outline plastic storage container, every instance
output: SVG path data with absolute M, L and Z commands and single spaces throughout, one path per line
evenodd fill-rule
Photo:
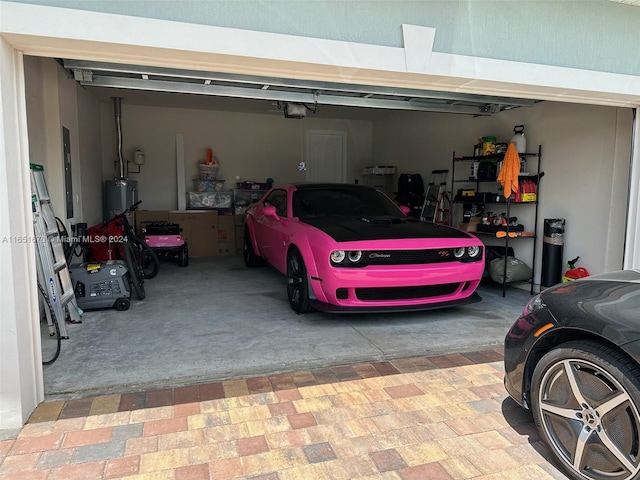
M 224 190 L 224 186 L 225 182 L 224 180 L 214 180 L 194 179 L 194 191 L 199 192 L 220 192 Z
M 518 153 L 526 153 L 526 138 L 524 134 L 524 125 L 518 125 L 513 128 L 514 134 L 511 139 L 511 143 L 514 143 Z
M 209 209 L 230 208 L 232 207 L 233 193 L 231 192 L 188 192 L 188 209 Z
M 267 192 L 268 190 L 242 189 L 233 189 L 234 205 L 236 207 L 245 207 L 260 200 Z
M 482 148 L 482 154 L 485 155 L 490 155 L 495 153 L 496 146 L 495 145 L 497 140 L 495 136 L 485 136 L 487 137 L 482 137 L 482 143 L 483 141 Z

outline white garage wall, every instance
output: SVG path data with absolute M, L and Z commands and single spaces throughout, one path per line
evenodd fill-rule
M 79 222 L 96 223 L 102 219 L 102 185 L 99 101 L 65 74 L 63 70 L 51 59 L 25 56 L 25 63 L 27 119 L 29 134 L 29 157 L 30 161 L 44 166 L 46 179 L 55 213 L 69 226 Z M 72 218 L 66 219 L 62 130 L 63 126 L 70 130 L 74 213 Z
M 541 184 L 538 229 L 542 234 L 543 218 L 566 218 L 564 261 L 580 255 L 580 265 L 586 266 L 593 274 L 622 268 L 629 173 L 632 118 L 631 110 L 608 107 L 542 102 L 531 108 L 520 108 L 488 118 L 474 118 L 447 114 L 393 113 L 374 123 L 374 157 L 377 164 L 398 164 L 400 172 L 421 173 L 426 184 L 433 169 L 450 169 L 453 150 L 458 155 L 471 155 L 475 138 L 493 134 L 501 141 L 510 141 L 513 125 L 524 124 L 528 151 L 536 151 L 538 144 L 542 144 L 542 170 L 546 173 Z M 512 242 L 518 256 L 528 263 L 532 261 L 529 239 Z M 536 269 L 538 282 L 541 265 L 542 241 L 540 236 Z M 534 220 L 523 212 L 522 221 L 526 225 Z M 469 165 L 458 164 L 462 169 Z M 512 213 L 518 215 L 521 210 Z
M 64 212 L 64 199 L 62 149 L 62 135 L 60 115 L 59 73 L 54 61 L 43 61 L 39 58 L 24 56 L 25 79 L 25 87 L 29 141 L 29 161 L 44 166 L 45 176 L 54 210 L 58 216 L 62 216 Z M 74 105 L 76 98 L 71 98 Z
M 103 196 L 102 189 L 103 181 L 101 163 L 102 158 L 101 151 L 101 125 L 100 104 L 93 95 L 83 88 L 76 87 L 77 99 L 78 130 L 79 144 L 79 162 L 81 189 L 81 199 L 82 211 L 81 220 L 91 226 L 103 220 L 102 202 Z
M 347 132 L 347 179 L 357 179 L 363 167 L 371 164 L 372 122 L 368 121 L 314 118 L 309 116 L 301 120 L 285 119 L 282 113 L 256 114 L 133 105 L 122 103 L 123 155 L 126 160 L 131 160 L 133 152 L 139 148 L 145 152 L 146 161 L 139 174 L 130 174 L 129 178 L 139 182 L 139 199 L 143 200 L 141 207 L 145 209 L 177 209 L 175 137 L 177 133 L 184 135 L 184 147 L 186 191 L 193 191 L 193 179 L 198 177 L 198 164 L 204 161 L 207 148 L 211 148 L 220 163 L 218 178 L 225 179 L 225 190 L 235 188 L 236 176 L 261 183 L 271 177 L 277 182 L 301 181 L 305 177 L 296 169 L 302 157 L 302 146 L 306 130 L 342 130 Z M 103 136 L 103 174 L 105 179 L 114 178 L 114 162 L 117 158 L 114 111 L 113 104 L 101 103 L 101 119 Z
M 82 209 L 81 167 L 79 159 L 80 152 L 79 141 L 78 99 L 76 82 L 72 79 L 61 69 L 56 67 L 58 76 L 58 92 L 59 124 L 57 128 L 53 127 L 49 133 L 53 143 L 59 142 L 58 148 L 49 152 L 52 163 L 53 173 L 57 179 L 55 183 L 63 186 L 62 191 L 57 191 L 54 205 L 56 215 L 66 223 L 67 227 L 78 222 L 83 218 Z M 65 171 L 62 127 L 69 129 L 72 182 L 71 188 L 72 192 L 73 216 L 67 219 L 66 200 L 64 189 L 65 181 Z
M 44 113 L 44 76 L 43 63 L 41 59 L 36 57 L 24 56 L 24 68 L 26 80 L 25 90 L 28 128 L 29 132 L 29 150 L 30 160 L 35 163 L 42 163 L 46 157 L 45 153 L 46 149 L 45 135 L 46 129 L 46 119 Z

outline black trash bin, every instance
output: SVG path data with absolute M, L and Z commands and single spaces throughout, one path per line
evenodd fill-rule
M 562 282 L 563 252 L 565 223 L 565 219 L 544 219 L 544 233 L 542 259 L 541 282 L 541 287 L 549 287 Z

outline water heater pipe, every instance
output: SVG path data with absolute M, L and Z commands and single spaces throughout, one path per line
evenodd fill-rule
M 116 126 L 117 147 L 118 161 L 118 171 L 116 175 L 116 179 L 125 179 L 125 165 L 122 152 L 122 133 L 121 110 L 121 97 L 113 97 L 114 103 L 114 107 Z

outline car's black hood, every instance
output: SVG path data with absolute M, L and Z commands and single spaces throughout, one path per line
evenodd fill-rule
M 471 238 L 465 232 L 449 227 L 435 224 L 422 222 L 416 219 L 408 217 L 382 216 L 355 216 L 325 215 L 327 216 L 309 217 L 302 218 L 299 220 L 321 230 L 338 242 L 345 242 L 367 240 L 379 240 L 413 238 Z

